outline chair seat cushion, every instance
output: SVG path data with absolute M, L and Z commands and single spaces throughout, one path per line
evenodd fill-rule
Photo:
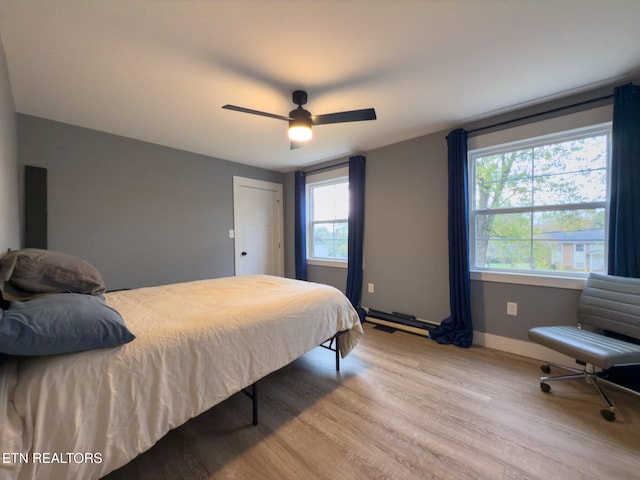
M 548 327 L 536 327 L 529 330 L 528 335 L 530 340 L 573 358 L 589 363 L 604 369 L 617 365 L 640 363 L 640 345 L 627 342 L 589 331 L 579 329 L 573 326 L 550 326 Z

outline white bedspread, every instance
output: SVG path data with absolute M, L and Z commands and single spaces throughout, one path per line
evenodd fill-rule
M 363 332 L 356 312 L 341 292 L 328 286 L 268 276 L 242 276 L 115 292 L 106 295 L 107 303 L 119 311 L 137 338 L 131 343 L 118 348 L 47 357 L 5 361 L 0 367 L 0 419 L 1 423 L 0 478 L 50 480 L 98 478 L 123 465 L 150 447 L 169 431 L 295 359 L 340 331 L 347 330 L 340 340 L 343 357 L 355 346 Z

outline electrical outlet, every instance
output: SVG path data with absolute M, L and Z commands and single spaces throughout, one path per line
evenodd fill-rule
M 507 302 L 507 315 L 513 316 L 517 316 L 517 314 L 518 304 L 514 302 Z
M 372 283 L 368 283 L 368 293 L 373 294 L 374 292 L 374 284 Z

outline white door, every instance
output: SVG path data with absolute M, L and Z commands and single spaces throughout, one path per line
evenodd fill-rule
M 282 185 L 274 183 L 239 177 L 234 177 L 234 223 L 235 245 L 235 275 L 265 274 L 283 276 L 283 252 L 282 239 L 283 235 L 282 218 Z

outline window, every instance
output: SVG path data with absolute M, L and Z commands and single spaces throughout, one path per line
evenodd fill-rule
M 607 124 L 499 146 L 469 151 L 470 173 L 469 221 L 470 235 L 470 261 L 472 270 L 530 274 L 584 276 L 590 271 L 605 271 L 605 261 L 608 171 L 610 152 L 610 126 Z
M 343 264 L 338 266 L 346 266 L 348 255 L 348 237 L 349 187 L 348 177 L 340 176 L 336 178 L 324 179 L 314 181 L 312 176 L 307 184 L 308 232 L 308 242 L 307 255 L 309 263 L 334 265 Z

